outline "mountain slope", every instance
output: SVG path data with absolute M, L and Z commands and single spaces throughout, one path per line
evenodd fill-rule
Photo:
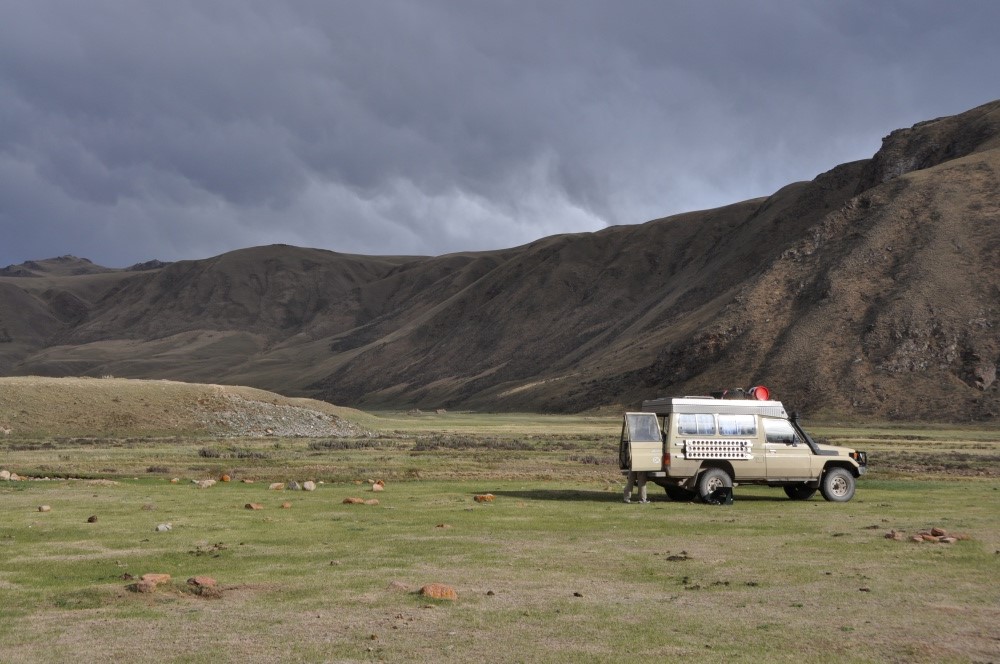
M 112 375 L 245 384 L 362 407 L 469 407 L 485 409 L 570 410 L 629 404 L 660 394 L 694 393 L 764 382 L 791 405 L 829 416 L 894 417 L 957 421 L 995 418 L 1000 410 L 996 369 L 1000 355 L 1000 101 L 891 133 L 873 158 L 836 167 L 811 181 L 791 184 L 767 198 L 593 233 L 556 236 L 508 250 L 429 257 L 366 257 L 282 246 L 252 248 L 201 261 L 143 265 L 116 272 L 64 257 L 0 270 L 0 374 Z

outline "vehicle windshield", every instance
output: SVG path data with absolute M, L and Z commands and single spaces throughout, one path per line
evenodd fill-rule
M 630 413 L 626 415 L 626 422 L 628 430 L 629 440 L 633 442 L 658 442 L 662 440 L 659 425 L 655 413 Z

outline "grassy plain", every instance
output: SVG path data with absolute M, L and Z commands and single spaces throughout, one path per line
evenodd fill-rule
M 813 427 L 819 437 L 870 451 L 872 470 L 848 504 L 788 501 L 780 490 L 738 486 L 733 506 L 672 503 L 651 485 L 652 505 L 622 505 L 615 459 L 616 417 L 394 413 L 366 419 L 373 436 L 353 439 L 23 438 L 0 441 L 0 466 L 50 481 L 0 482 L 0 661 L 63 661 L 69 658 L 139 661 L 521 661 L 576 662 L 675 657 L 739 661 L 984 662 L 1000 660 L 1000 442 L 994 430 L 929 427 Z M 884 539 L 890 528 L 913 533 L 936 526 L 970 537 L 949 546 Z M 174 581 L 150 595 L 127 591 L 130 579 L 148 572 L 170 573 Z M 456 587 L 458 602 L 428 600 L 410 591 L 435 581 Z M 219 598 L 189 593 L 185 578 L 210 575 L 223 586 Z M 316 492 L 269 492 L 269 481 L 323 480 Z M 199 490 L 189 481 L 230 473 L 235 481 Z M 350 496 L 379 499 L 378 506 L 342 504 Z M 386 479 L 386 491 L 373 493 L 367 479 Z M 494 493 L 494 503 L 476 504 L 474 494 Z M 265 505 L 261 512 L 243 509 L 250 501 Z M 157 524 L 170 522 L 171 532 L 153 532 Z

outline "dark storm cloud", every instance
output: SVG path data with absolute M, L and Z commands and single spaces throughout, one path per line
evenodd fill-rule
M 201 257 L 254 244 L 280 242 L 362 253 L 435 253 L 516 245 L 548 234 L 595 229 L 765 195 L 793 180 L 809 178 L 841 162 L 871 156 L 887 131 L 935 116 L 959 112 L 996 97 L 999 4 L 966 2 L 948 6 L 932 2 L 604 2 L 580 0 L 530 3 L 462 2 L 64 2 L 35 0 L 3 3 L 0 16 L 0 265 L 72 252 L 116 267 L 143 260 Z

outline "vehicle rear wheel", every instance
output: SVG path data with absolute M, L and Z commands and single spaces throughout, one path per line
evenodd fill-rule
M 799 484 L 795 485 L 787 485 L 783 487 L 784 491 L 789 498 L 793 500 L 808 500 L 817 492 L 817 488 L 804 484 Z
M 679 502 L 691 502 L 695 497 L 695 492 L 676 485 L 666 485 L 664 488 L 667 495 L 672 501 Z
M 824 498 L 828 501 L 837 502 L 847 502 L 853 498 L 855 491 L 856 485 L 854 476 L 844 468 L 837 467 L 829 470 L 825 473 L 821 482 L 820 489 Z
M 717 490 L 723 488 L 732 488 L 732 479 L 729 474 L 722 470 L 717 468 L 711 468 L 706 471 L 699 477 L 697 485 L 698 493 L 699 498 L 704 502 L 709 503 L 712 499 L 712 494 Z

